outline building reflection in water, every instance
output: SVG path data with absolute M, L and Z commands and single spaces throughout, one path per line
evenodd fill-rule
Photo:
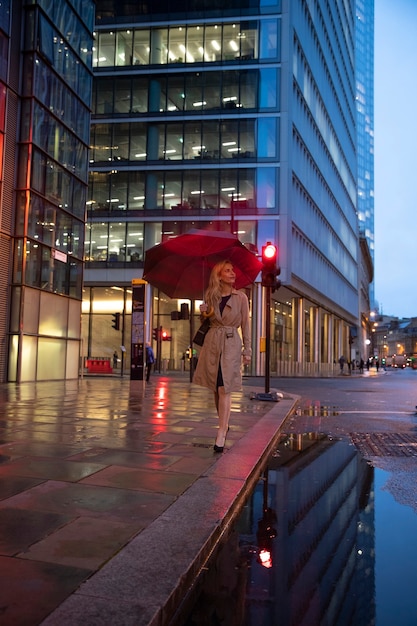
M 220 548 L 201 583 L 201 592 L 192 612 L 184 623 L 188 626 L 221 623 L 232 625 L 260 626 L 279 625 L 286 626 L 343 625 L 368 626 L 375 624 L 374 535 L 374 509 L 373 468 L 367 464 L 352 444 L 315 434 L 284 435 L 269 461 L 267 469 L 251 495 L 226 543 Z

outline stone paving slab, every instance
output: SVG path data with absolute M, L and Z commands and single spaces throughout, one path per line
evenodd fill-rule
M 287 396 L 279 404 L 249 400 L 250 388 L 233 395 L 231 427 L 223 456 L 212 453 L 217 424 L 212 393 L 190 384 L 188 378 L 155 376 L 142 394 L 137 385 L 118 378 L 0 386 L 0 578 L 1 626 L 71 625 L 134 626 L 168 624 L 182 598 L 259 477 L 262 460 L 266 460 L 280 426 L 295 405 L 296 396 Z M 34 584 L 40 593 L 27 593 Z

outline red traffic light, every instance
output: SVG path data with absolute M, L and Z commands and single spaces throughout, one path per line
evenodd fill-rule
M 280 286 L 280 281 L 278 281 L 276 277 L 280 274 L 280 269 L 277 265 L 278 249 L 276 245 L 268 241 L 265 246 L 262 247 L 262 261 L 263 265 L 261 282 L 262 286 L 271 288 L 273 291 Z
M 262 260 L 265 264 L 265 262 L 276 261 L 277 255 L 277 247 L 273 244 L 268 242 L 265 246 L 262 247 Z
M 163 330 L 162 333 L 161 338 L 162 336 L 162 341 L 171 341 L 171 337 L 168 333 L 167 331 Z

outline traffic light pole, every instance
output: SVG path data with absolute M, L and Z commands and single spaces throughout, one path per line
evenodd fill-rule
M 265 292 L 265 392 L 254 393 L 250 394 L 250 398 L 265 401 L 269 401 L 278 402 L 283 396 L 282 392 L 270 391 L 270 366 L 271 344 L 271 294 L 277 287 L 264 284 Z
M 271 292 L 275 291 L 282 284 L 276 279 L 280 273 L 280 269 L 277 264 L 278 252 L 278 247 L 269 241 L 262 248 L 262 274 L 261 285 L 265 290 L 265 384 L 265 393 L 253 394 L 253 398 L 270 401 L 278 401 L 281 394 L 277 392 L 270 392 L 270 375 L 271 331 Z
M 265 323 L 266 326 L 265 331 L 265 360 L 266 358 L 265 367 L 265 394 L 268 394 L 270 390 L 270 344 L 271 340 L 270 323 L 271 313 L 270 315 L 271 303 L 271 287 L 265 287 L 266 293 L 266 300 Z

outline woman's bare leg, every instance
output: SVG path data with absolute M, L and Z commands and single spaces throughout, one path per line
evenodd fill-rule
M 216 440 L 216 445 L 219 447 L 223 447 L 224 445 L 228 429 L 231 409 L 231 393 L 225 393 L 224 387 L 219 387 L 217 392 L 215 395 L 216 406 L 218 414 L 219 420 L 219 426 L 217 435 Z

